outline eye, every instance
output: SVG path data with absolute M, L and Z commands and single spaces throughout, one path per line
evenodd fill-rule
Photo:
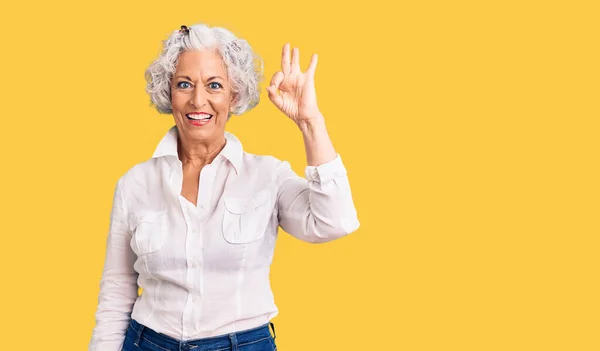
M 222 88 L 222 85 L 220 83 L 216 82 L 212 82 L 208 84 L 211 89 L 217 90 L 216 89 Z
M 182 88 L 184 89 L 189 87 L 190 85 L 191 87 L 190 83 L 189 83 L 185 81 L 181 81 L 183 82 L 179 82 L 177 85 L 178 88 Z M 185 84 L 186 84 L 188 85 L 186 86 L 181 86 Z

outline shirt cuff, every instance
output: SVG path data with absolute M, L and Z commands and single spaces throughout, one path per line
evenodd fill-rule
M 317 166 L 307 166 L 305 169 L 305 175 L 307 180 L 322 183 L 326 183 L 337 177 L 346 176 L 347 172 L 343 163 L 340 155 L 338 153 L 335 159 Z

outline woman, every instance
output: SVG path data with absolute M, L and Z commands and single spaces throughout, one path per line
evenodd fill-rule
M 299 66 L 299 51 L 284 44 L 282 56 L 282 70 L 275 73 L 267 90 L 270 100 L 286 115 L 295 122 L 303 134 L 308 164 L 303 178 L 294 173 L 289 164 L 270 156 L 260 156 L 246 153 L 235 136 L 225 131 L 225 125 L 231 114 L 240 115 L 258 104 L 262 64 L 245 40 L 239 39 L 225 29 L 196 25 L 176 30 L 164 44 L 164 50 L 146 72 L 148 93 L 159 112 L 172 114 L 175 124 L 160 141 L 151 159 L 133 167 L 118 180 L 115 191 L 97 309 L 90 350 L 276 350 L 275 331 L 271 319 L 278 314 L 270 286 L 269 275 L 278 228 L 304 241 L 318 243 L 334 240 L 355 231 L 359 225 L 344 165 L 333 147 L 317 104 L 314 83 L 317 56 L 313 55 L 308 69 L 303 73 Z M 144 290 L 138 298 L 138 286 Z

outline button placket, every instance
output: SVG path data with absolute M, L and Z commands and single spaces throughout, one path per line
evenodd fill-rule
M 188 302 L 186 303 L 184 317 L 184 329 L 188 333 L 185 335 L 191 335 L 196 332 L 195 321 L 198 317 L 196 314 L 196 309 L 195 304 L 197 304 L 199 288 L 196 283 L 199 277 L 201 278 L 201 272 L 197 268 L 196 258 L 197 252 L 196 248 L 200 239 L 197 234 L 199 231 L 197 228 L 197 219 L 198 215 L 195 207 L 191 203 L 187 202 L 184 207 L 184 217 L 188 229 L 185 238 L 185 251 L 187 263 L 186 285 L 192 287 L 192 289 L 188 294 Z

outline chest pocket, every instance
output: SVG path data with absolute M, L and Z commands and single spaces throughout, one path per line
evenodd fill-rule
M 244 244 L 259 240 L 264 235 L 273 211 L 273 201 L 270 188 L 247 197 L 224 197 L 224 202 L 223 235 L 224 239 L 229 243 L 234 244 Z
M 164 245 L 167 235 L 166 211 L 145 211 L 132 214 L 130 220 L 130 228 L 133 234 L 130 244 L 133 251 L 139 256 L 148 254 L 160 250 Z

